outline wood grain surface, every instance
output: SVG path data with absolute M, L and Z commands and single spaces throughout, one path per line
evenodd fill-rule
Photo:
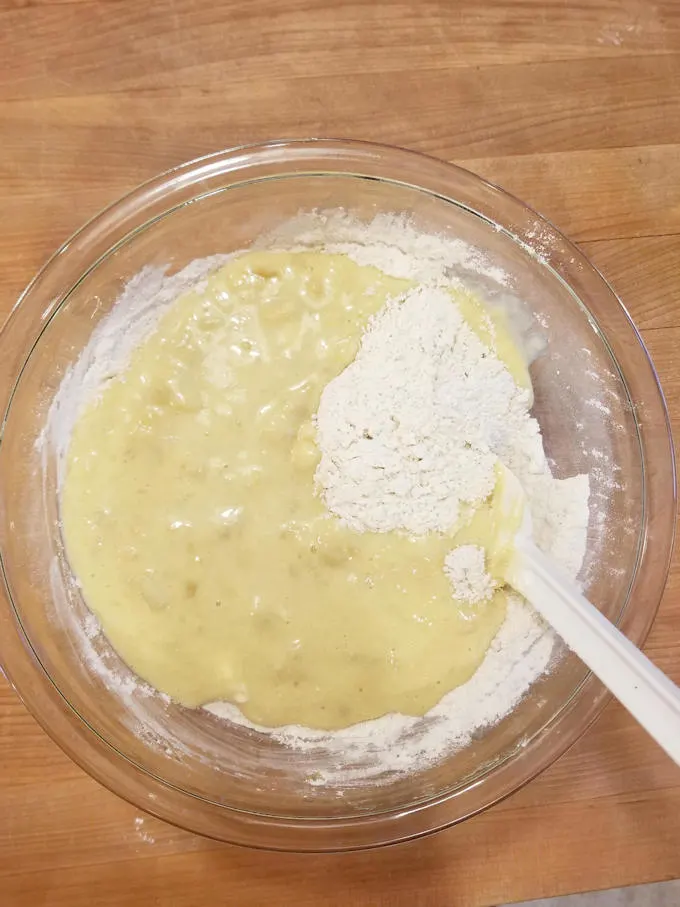
M 282 136 L 337 135 L 399 144 L 463 164 L 526 200 L 576 240 L 603 270 L 633 313 L 658 367 L 677 430 L 680 425 L 680 2 L 637 0 L 257 0 L 0 0 L 0 316 L 6 315 L 21 289 L 53 249 L 93 213 L 139 182 L 183 160 L 231 145 Z M 680 876 L 680 773 L 618 706 L 610 705 L 596 726 L 557 764 L 509 801 L 457 828 L 420 842 L 376 852 L 341 856 L 298 856 L 255 853 L 206 841 L 143 815 L 90 780 L 45 736 L 7 685 L 0 682 L 0 906 L 5 907 L 94 907 L 100 905 L 351 905 L 378 907 L 478 907 L 560 893 Z M 680 563 L 677 559 L 646 651 L 680 682 Z

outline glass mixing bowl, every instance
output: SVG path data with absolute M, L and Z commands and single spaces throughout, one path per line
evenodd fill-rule
M 0 338 L 0 404 L 4 415 L 0 445 L 0 547 L 6 596 L 0 607 L 0 653 L 7 673 L 29 709 L 57 743 L 92 776 L 135 805 L 177 825 L 214 838 L 258 847 L 308 851 L 352 849 L 405 840 L 458 822 L 517 790 L 563 753 L 601 712 L 608 695 L 578 659 L 566 651 L 511 714 L 439 764 L 413 775 L 358 782 L 343 788 L 308 783 L 316 769 L 314 755 L 296 753 L 251 730 L 229 724 L 201 710 L 188 710 L 137 684 L 102 637 L 92 640 L 81 630 L 88 613 L 62 555 L 53 457 L 39 444 L 49 407 L 64 375 L 129 280 L 146 265 L 169 265 L 172 272 L 197 258 L 247 247 L 260 235 L 304 210 L 343 208 L 365 221 L 382 212 L 405 213 L 424 231 L 463 238 L 509 274 L 511 291 L 539 324 L 545 347 L 532 366 L 536 414 L 557 476 L 589 472 L 593 488 L 587 561 L 583 576 L 589 598 L 637 644 L 643 642 L 656 612 L 669 567 L 675 514 L 674 462 L 667 413 L 655 372 L 635 327 L 610 287 L 583 255 L 546 221 L 500 189 L 459 168 L 404 150 L 354 142 L 310 140 L 237 148 L 188 163 L 150 181 L 97 216 L 58 251 L 21 296 Z M 488 285 L 487 296 L 501 291 Z

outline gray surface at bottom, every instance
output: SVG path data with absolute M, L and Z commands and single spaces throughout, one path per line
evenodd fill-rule
M 636 886 L 626 888 L 537 900 L 511 905 L 502 905 L 502 907 L 680 907 L 680 880 L 675 880 L 653 884 Z

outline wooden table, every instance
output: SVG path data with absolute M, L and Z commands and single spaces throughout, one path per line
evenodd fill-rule
M 680 419 L 680 2 L 635 0 L 414 0 L 405 3 L 386 0 L 158 0 L 0 0 L 0 316 L 8 311 L 20 290 L 56 245 L 96 211 L 142 180 L 186 159 L 234 144 L 282 136 L 337 135 L 399 144 L 461 163 L 525 199 L 575 239 L 610 278 L 634 316 L 657 363 L 677 431 Z M 215 844 L 142 815 L 88 778 L 45 736 L 6 684 L 0 686 L 0 903 L 5 907 L 235 904 L 478 907 L 545 895 L 680 876 L 680 773 L 618 706 L 612 705 L 585 739 L 525 791 L 465 825 L 410 845 L 370 853 L 340 856 L 266 855 Z M 680 559 L 676 563 L 647 650 L 661 667 L 680 682 Z

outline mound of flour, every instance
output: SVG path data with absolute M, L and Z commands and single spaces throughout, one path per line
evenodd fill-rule
M 391 301 L 371 320 L 356 359 L 324 389 L 317 415 L 317 438 L 322 457 L 316 476 L 328 508 L 354 530 L 387 531 L 401 529 L 418 534 L 433 531 L 448 531 L 460 524 L 462 505 L 479 503 L 489 496 L 495 484 L 494 468 L 497 451 L 521 445 L 525 435 L 533 433 L 528 413 L 529 393 L 517 387 L 506 367 L 478 340 L 445 289 L 420 285 L 401 299 Z
M 485 570 L 485 550 L 479 546 L 468 544 L 456 547 L 448 555 L 445 560 L 444 570 L 451 583 L 454 596 L 457 600 L 471 604 L 487 601 L 491 598 L 496 590 L 497 586 L 492 577 Z

